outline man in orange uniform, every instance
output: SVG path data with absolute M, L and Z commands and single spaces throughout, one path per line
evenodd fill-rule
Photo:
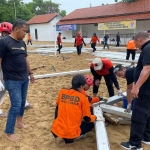
M 63 33 L 59 32 L 57 38 L 58 49 L 57 50 L 59 53 L 60 55 L 60 51 L 62 48 L 62 41 L 61 34 Z
M 96 49 L 95 46 L 96 48 L 96 44 L 98 41 L 100 45 L 100 41 L 97 36 L 96 33 L 94 33 L 91 39 L 91 43 L 90 41 L 91 45 L 92 49 L 93 47 L 93 52 L 97 51 L 96 50 Z
M 77 53 L 80 57 L 81 53 L 82 46 L 84 43 L 85 47 L 86 45 L 82 36 L 81 37 L 81 32 L 78 32 L 77 37 L 76 35 L 75 40 L 74 47 L 75 45 L 77 49 Z
M 136 48 L 134 40 L 134 36 L 131 41 L 130 39 L 127 44 L 127 53 L 126 60 L 129 60 L 130 54 L 132 54 L 132 60 L 134 61 L 136 53 Z
M 95 58 L 92 62 L 90 66 L 91 72 L 92 73 L 94 78 L 93 95 L 96 96 L 98 92 L 99 84 L 100 86 L 100 81 L 102 77 L 103 76 L 105 80 L 108 91 L 110 97 L 114 96 L 114 89 L 112 84 L 112 80 L 115 85 L 115 86 L 118 91 L 118 95 L 122 95 L 122 91 L 121 91 L 115 74 L 114 73 L 114 68 L 111 61 L 109 59 L 101 58 Z
M 90 111 L 89 104 L 87 97 L 81 93 L 86 82 L 85 77 L 81 74 L 76 74 L 72 79 L 72 88 L 70 89 L 61 89 L 58 95 L 57 101 L 56 102 L 57 106 L 55 112 L 55 119 L 52 124 L 52 130 L 51 128 L 52 133 L 56 139 L 58 137 L 63 138 L 66 144 L 73 143 L 75 139 L 82 136 L 86 136 L 86 134 L 92 130 L 94 126 L 94 123 L 92 123 L 96 120 L 100 120 L 99 117 L 94 116 L 96 115 L 91 115 Z
M 32 46 L 31 36 L 30 33 L 28 33 L 28 37 L 27 46 L 29 43 L 29 41 Z

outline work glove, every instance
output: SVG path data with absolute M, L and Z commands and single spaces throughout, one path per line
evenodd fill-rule
M 127 108 L 124 112 L 129 113 L 131 112 L 131 106 L 133 105 L 129 104 L 128 103 Z
M 105 118 L 102 116 L 96 116 L 96 121 L 105 121 Z
M 74 47 L 76 47 L 76 44 L 74 44 Z
M 3 91 L 4 90 L 4 86 L 0 80 L 0 91 Z
M 90 103 L 92 100 L 93 99 L 89 96 L 87 96 L 87 97 Z
M 121 89 L 119 90 L 118 91 L 118 96 L 124 96 Z
M 83 45 L 86 46 L 86 44 Z

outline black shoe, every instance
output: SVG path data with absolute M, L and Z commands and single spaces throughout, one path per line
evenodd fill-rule
M 141 147 L 132 146 L 129 142 L 122 142 L 121 145 L 124 149 L 129 150 L 143 150 L 143 148 Z

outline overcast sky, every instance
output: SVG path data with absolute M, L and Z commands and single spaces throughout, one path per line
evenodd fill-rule
M 106 3 L 110 4 L 114 3 L 115 0 L 52 0 L 53 2 L 61 4 L 60 7 L 61 10 L 66 10 L 67 14 L 68 14 L 76 9 L 89 7 L 90 6 L 90 2 L 92 6 L 99 6 L 103 4 L 101 3 L 108 4 Z M 23 0 L 23 2 L 28 3 L 28 2 L 32 2 L 32 0 Z M 47 1 L 49 0 L 44 0 Z

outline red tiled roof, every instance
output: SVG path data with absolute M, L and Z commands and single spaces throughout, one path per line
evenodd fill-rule
M 70 22 L 73 23 L 79 24 L 94 23 L 101 22 L 118 21 L 123 20 L 138 19 L 139 14 L 144 13 L 150 13 L 150 0 L 138 0 L 137 2 L 127 3 L 122 3 L 112 4 L 101 6 L 92 7 L 80 9 L 78 9 L 69 14 L 61 19 L 57 24 L 57 25 L 64 24 L 70 24 Z M 146 15 L 140 17 L 142 18 L 140 19 L 145 19 Z M 136 16 L 132 14 L 137 14 Z M 119 16 L 118 18 L 114 16 Z M 112 19 L 114 18 L 115 20 Z M 131 16 L 133 17 L 130 17 Z
M 52 19 L 58 15 L 58 13 L 52 13 L 54 14 L 49 14 L 39 15 L 35 16 L 28 21 L 27 24 L 36 24 L 47 23 L 52 20 Z
M 98 18 L 84 19 L 80 20 L 82 19 L 79 20 L 77 19 L 65 21 L 60 21 L 56 24 L 58 25 L 71 24 L 91 24 L 98 23 L 113 22 L 121 21 L 125 20 L 123 21 L 132 20 L 141 20 L 150 19 L 150 13 L 146 13 L 148 14 L 139 14 L 124 16 L 118 16 L 103 18 Z

